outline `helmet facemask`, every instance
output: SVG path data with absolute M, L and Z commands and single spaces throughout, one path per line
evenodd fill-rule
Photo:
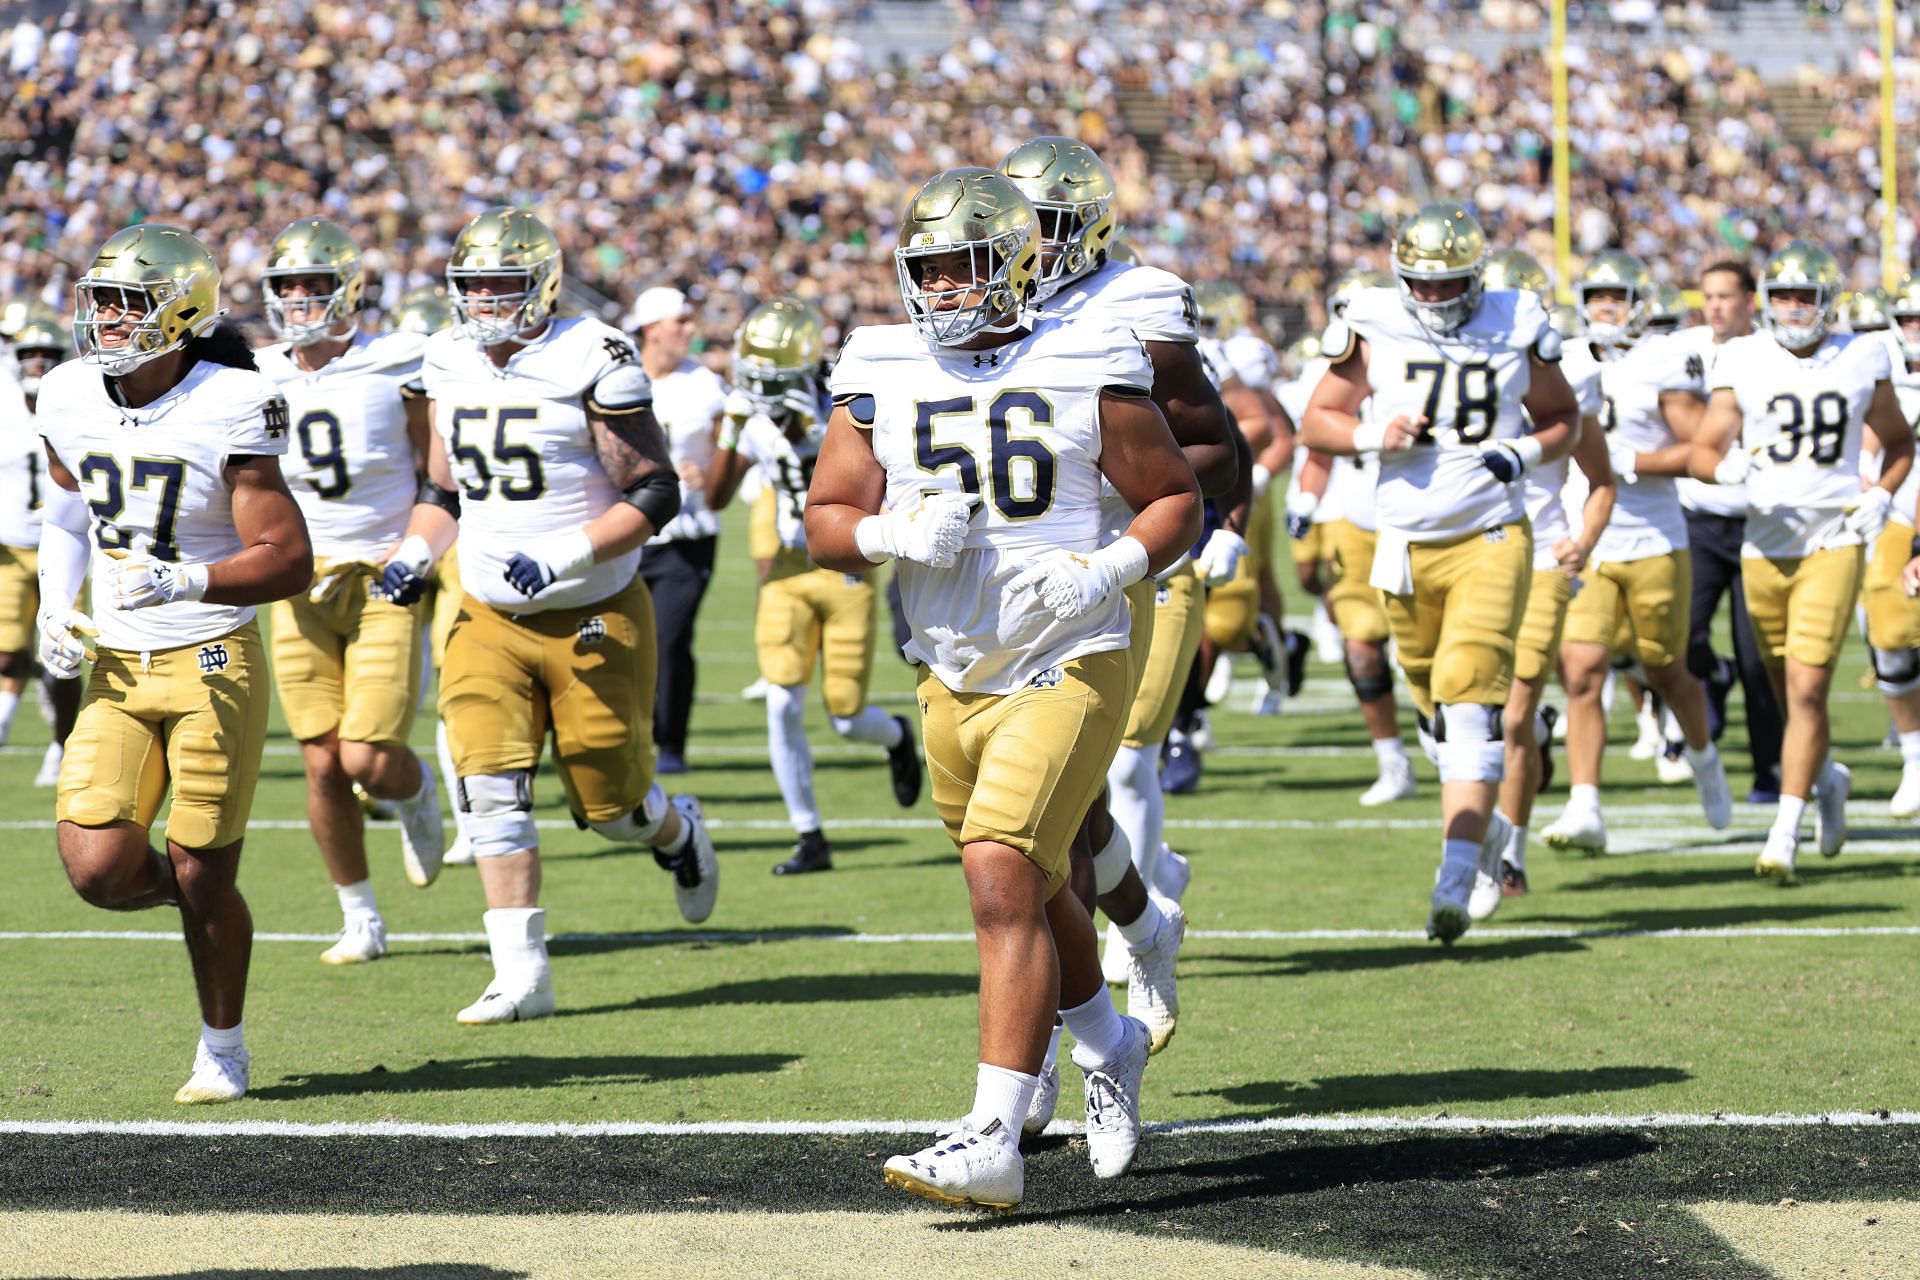
M 548 318 L 542 301 L 543 283 L 552 269 L 552 263 L 540 263 L 521 270 L 492 266 L 470 268 L 447 266 L 448 293 L 456 324 L 468 336 L 487 346 L 528 340 L 525 335 Z M 466 284 L 483 280 L 497 282 L 516 278 L 524 283 L 520 291 L 469 295 Z
M 349 291 L 338 270 L 320 266 L 268 269 L 263 275 L 263 299 L 266 318 L 276 337 L 296 347 L 306 347 L 342 336 L 333 331 L 341 322 L 350 318 Z M 287 279 L 323 275 L 334 281 L 332 291 L 294 299 L 283 299 L 279 294 L 277 282 Z M 297 321 L 288 318 L 287 310 L 290 305 L 301 308 L 310 316 L 316 306 L 320 308 L 320 318 Z
M 184 289 L 170 281 L 141 285 L 113 281 L 81 279 L 75 286 L 76 308 L 73 324 L 74 341 L 83 361 L 97 366 L 110 376 L 120 377 L 159 357 L 184 347 L 198 332 L 186 327 L 172 342 L 167 340 L 160 320 L 167 305 L 184 296 Z M 130 330 L 123 343 L 111 347 L 101 345 L 102 329 L 115 329 L 130 322 Z M 102 302 L 119 314 L 109 323 L 98 319 Z M 123 317 L 137 306 L 142 310 L 139 319 L 128 322 Z
M 1811 281 L 1788 282 L 1763 280 L 1759 286 L 1761 325 L 1789 350 L 1801 350 L 1815 346 L 1825 338 L 1831 326 L 1834 314 L 1834 292 L 1827 286 Z M 1775 294 L 1812 294 L 1813 320 L 1799 324 L 1788 323 L 1776 315 L 1773 304 Z
M 1483 291 L 1483 280 L 1478 262 L 1470 266 L 1445 270 L 1410 272 L 1404 267 L 1396 269 L 1395 278 L 1402 303 L 1423 327 L 1437 334 L 1452 334 L 1468 322 L 1478 307 Z M 1466 285 L 1458 295 L 1441 301 L 1425 302 L 1416 298 L 1411 287 L 1413 281 L 1434 282 L 1453 279 L 1465 279 Z
M 1036 284 L 1036 300 L 1044 301 L 1069 284 L 1102 266 L 1106 257 L 1106 243 L 1113 234 L 1113 221 L 1108 216 L 1110 200 L 1095 199 L 1073 203 L 1035 200 L 1034 207 L 1039 220 L 1042 268 Z
M 1892 314 L 1895 329 L 1903 355 L 1910 364 L 1920 364 L 1920 309 L 1902 310 L 1897 307 Z
M 1598 281 L 1582 280 L 1575 287 L 1582 335 L 1599 346 L 1624 347 L 1632 345 L 1647 329 L 1649 300 L 1635 284 L 1628 280 Z M 1624 322 L 1607 323 L 1595 319 L 1590 309 L 1592 295 L 1604 292 L 1623 294 L 1627 312 Z
M 921 337 L 939 346 L 958 346 L 985 332 L 1006 332 L 1018 327 L 1026 301 L 1009 281 L 1016 255 L 1031 251 L 1035 238 L 1026 227 L 1005 231 L 989 239 L 956 244 L 934 243 L 901 246 L 895 250 L 898 281 L 911 323 Z M 964 253 L 968 261 L 968 282 L 959 288 L 929 291 L 920 285 L 928 260 Z

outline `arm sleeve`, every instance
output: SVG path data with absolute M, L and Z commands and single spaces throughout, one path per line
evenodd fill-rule
M 38 552 L 38 576 L 42 612 L 72 608 L 86 579 L 90 555 L 87 536 L 90 522 L 89 507 L 80 495 L 56 484 L 51 484 L 43 505 L 41 535 Z

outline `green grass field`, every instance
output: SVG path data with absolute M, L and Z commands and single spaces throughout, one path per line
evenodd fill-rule
M 1422 798 L 1367 812 L 1354 803 L 1374 764 L 1338 669 L 1314 666 L 1306 692 L 1279 720 L 1248 717 L 1244 685 L 1214 717 L 1218 743 L 1199 794 L 1169 801 L 1169 839 L 1194 862 L 1179 1035 L 1148 1071 L 1143 1108 L 1149 1121 L 1269 1123 L 1234 1135 L 1209 1127 L 1152 1135 L 1134 1176 L 1096 1185 L 1070 1137 L 1044 1139 L 1031 1164 L 1026 1220 L 1099 1229 L 1101 1239 L 1210 1241 L 1236 1256 L 1185 1255 L 1195 1274 L 1411 1275 L 1820 1274 L 1870 1216 L 1893 1227 L 1917 1187 L 1914 1128 L 1694 1130 L 1635 1126 L 1650 1114 L 1914 1112 L 1920 1088 L 1912 989 L 1920 934 L 1920 829 L 1885 816 L 1900 762 L 1878 745 L 1886 722 L 1857 650 L 1838 683 L 1836 746 L 1854 770 L 1853 843 L 1784 891 L 1750 874 L 1770 812 L 1740 805 L 1731 832 L 1708 831 L 1688 787 L 1666 788 L 1623 752 L 1631 724 L 1622 698 L 1606 793 L 1615 853 L 1595 860 L 1530 850 L 1533 890 L 1449 951 L 1420 939 L 1437 851 L 1435 782 L 1421 760 Z M 661 1123 L 932 1122 L 961 1113 L 971 1099 L 976 968 L 958 862 L 926 803 L 908 813 L 892 805 L 881 752 L 833 740 L 816 705 L 817 783 L 838 869 L 790 881 L 767 874 L 792 841 L 766 757 L 763 709 L 734 696 L 753 676 L 750 570 L 737 520 L 700 626 L 701 693 L 686 789 L 706 804 L 723 868 L 719 907 L 700 931 L 684 928 L 652 859 L 571 829 L 551 775 L 538 785 L 559 1017 L 481 1030 L 452 1021 L 489 979 L 476 875 L 454 867 L 426 892 L 404 883 L 393 829 L 369 833 L 382 909 L 400 940 L 382 963 L 336 971 L 316 961 L 340 916 L 305 825 L 299 759 L 283 731 L 270 742 L 241 878 L 258 930 L 247 1019 L 254 1092 L 236 1106 L 184 1115 L 169 1099 L 190 1066 L 197 1021 L 183 948 L 166 916 L 98 913 L 69 892 L 53 849 L 51 794 L 29 786 L 45 731 L 29 708 L 0 760 L 11 890 L 0 902 L 0 1159 L 21 1172 L 0 1195 L 0 1241 L 46 1237 L 18 1213 L 114 1207 L 163 1211 L 648 1213 L 654 1209 L 879 1213 L 915 1230 L 968 1221 L 893 1201 L 879 1184 L 879 1162 L 917 1138 L 800 1134 L 765 1139 L 784 1164 L 770 1173 L 753 1138 L 486 1138 L 509 1167 L 531 1160 L 564 1175 L 529 1190 L 455 1139 L 330 1137 L 326 1160 L 357 1171 L 346 1183 L 290 1176 L 319 1139 L 25 1134 L 30 1122 Z M 337 1274 L 309 1261 L 138 1263 L 109 1248 L 0 1265 L 0 1274 Z M 1829 1228 L 1797 1224 L 1806 1270 L 1708 1204 L 1771 1204 L 1879 1203 Z M 585 1254 L 547 1269 L 440 1271 L 400 1249 L 338 1274 L 708 1274 L 693 1267 L 597 1271 Z M 1554 1129 L 1341 1131 L 1335 1117 L 1436 1122 L 1588 1117 Z M 421 1176 L 409 1140 L 447 1166 L 511 1184 L 500 1201 Z M 233 1195 L 157 1196 L 144 1179 L 202 1166 Z M 851 1274 L 873 1264 L 804 1251 L 766 1274 Z M 874 686 L 887 705 L 909 709 L 907 668 L 883 651 Z M 1072 1251 L 1036 1243 L 1019 1265 L 1042 1275 Z M 1557 813 L 1565 782 L 1542 799 L 1536 830 Z M 1069 1071 L 1061 1117 L 1074 1119 L 1077 1078 Z

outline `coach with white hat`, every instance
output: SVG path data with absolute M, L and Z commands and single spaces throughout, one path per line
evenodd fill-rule
M 686 742 L 695 686 L 694 631 L 696 616 L 714 569 L 720 518 L 705 505 L 705 472 L 715 452 L 716 433 L 728 389 L 720 378 L 688 355 L 696 329 L 694 311 L 685 294 L 672 287 L 653 287 L 642 292 L 627 315 L 625 327 L 636 338 L 642 364 L 652 381 L 655 415 L 667 434 L 671 457 L 681 479 L 682 504 L 679 512 L 643 550 L 640 573 L 652 593 L 657 633 L 658 664 L 653 733 L 659 753 L 657 774 L 684 773 Z

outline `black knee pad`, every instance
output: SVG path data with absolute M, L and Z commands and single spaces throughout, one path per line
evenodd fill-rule
M 1920 650 L 1909 648 L 1886 650 L 1868 646 L 1873 669 L 1882 691 L 1896 697 L 1920 687 Z
M 1360 703 L 1370 703 L 1391 696 L 1393 688 L 1392 674 L 1383 663 L 1382 670 L 1371 676 L 1362 676 L 1355 674 L 1352 663 L 1349 659 L 1346 663 L 1347 676 Z

